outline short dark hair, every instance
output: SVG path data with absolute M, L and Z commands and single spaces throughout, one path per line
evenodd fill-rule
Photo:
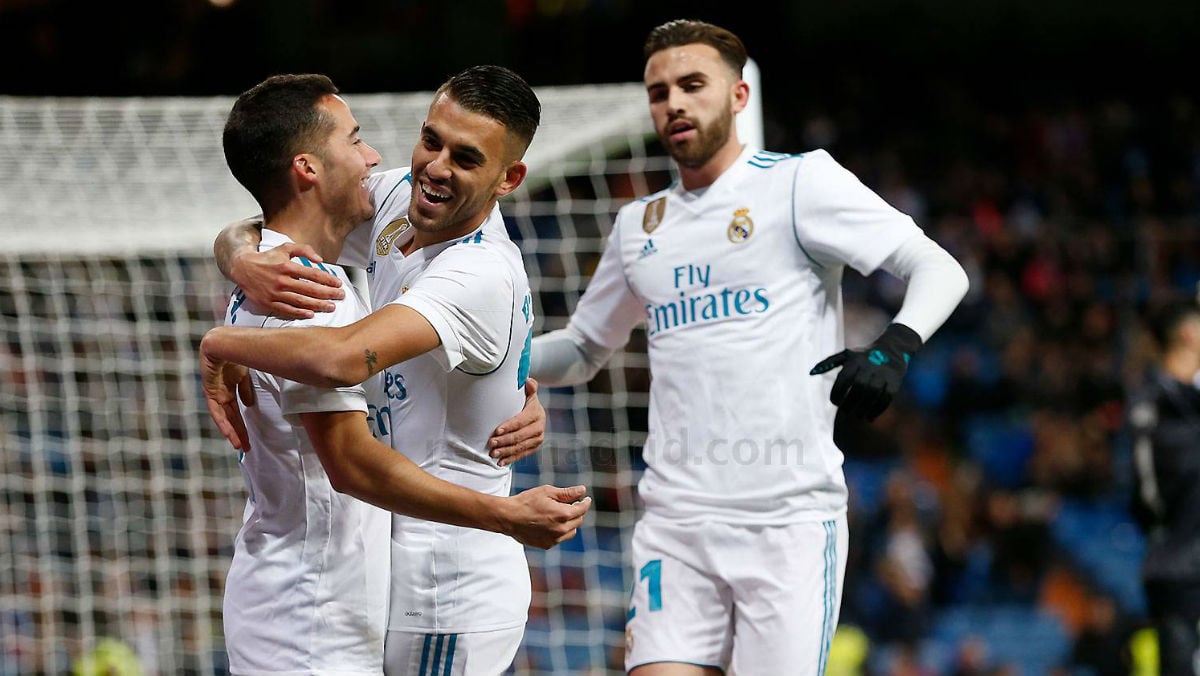
M 540 121 L 541 106 L 539 100 L 525 80 L 518 74 L 504 67 L 492 65 L 481 65 L 468 68 L 450 78 L 437 90 L 436 95 L 446 94 L 465 110 L 486 116 L 502 124 L 519 138 L 526 148 L 532 140 Z
M 747 58 L 747 52 L 741 40 L 731 31 L 709 23 L 697 20 L 677 19 L 660 25 L 651 30 L 644 45 L 644 55 L 647 60 L 657 52 L 665 49 L 699 43 L 711 46 L 716 49 L 722 58 L 734 71 L 740 77 Z
M 284 175 L 294 155 L 301 152 L 320 150 L 325 136 L 332 130 L 333 122 L 316 107 L 323 97 L 337 94 L 339 90 L 327 76 L 316 74 L 287 74 L 272 76 L 243 93 L 237 98 L 227 119 L 223 133 L 223 147 L 228 166 L 236 179 L 265 207 L 264 200 L 277 180 Z
M 1200 307 L 1195 300 L 1176 298 L 1168 301 L 1151 312 L 1149 319 L 1150 328 L 1154 337 L 1162 349 L 1170 348 L 1176 339 L 1176 335 L 1182 325 L 1191 320 L 1200 318 Z

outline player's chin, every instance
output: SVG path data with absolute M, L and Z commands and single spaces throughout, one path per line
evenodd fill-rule
M 375 214 L 375 206 L 368 201 L 366 204 L 361 206 L 358 216 L 358 220 L 363 221 L 372 219 Z
M 410 214 L 410 219 L 414 228 L 423 232 L 436 232 L 443 229 L 443 224 L 446 220 L 444 213 L 437 209 L 426 209 L 422 205 L 418 205 Z

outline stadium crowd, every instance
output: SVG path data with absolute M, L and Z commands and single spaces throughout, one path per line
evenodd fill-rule
M 1166 301 L 1195 296 L 1200 270 L 1200 111 L 1195 100 L 1182 96 L 1149 102 L 1114 99 L 1059 102 L 1001 114 L 964 102 L 927 129 L 906 128 L 909 134 L 929 133 L 928 143 L 902 135 L 881 147 L 864 142 L 858 129 L 839 126 L 858 117 L 845 110 L 810 119 L 801 145 L 825 146 L 959 259 L 971 277 L 971 291 L 961 307 L 916 359 L 905 385 L 909 393 L 871 427 L 839 417 L 838 432 L 851 488 L 851 545 L 841 626 L 861 629 L 870 644 L 861 674 L 1012 673 L 1128 674 L 1145 665 L 1145 604 L 1138 576 L 1144 542 L 1129 513 L 1133 477 L 1126 397 L 1143 383 L 1157 350 L 1146 319 Z M 864 345 L 898 308 L 899 288 L 886 276 L 847 280 L 847 302 L 857 307 L 846 341 Z M 872 127 L 872 135 L 887 140 L 890 129 Z

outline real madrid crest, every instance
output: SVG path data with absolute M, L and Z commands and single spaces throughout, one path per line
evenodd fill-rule
M 643 229 L 645 233 L 650 234 L 661 224 L 665 211 L 667 197 L 663 196 L 648 203 L 644 212 L 643 221 Z
M 748 207 L 735 210 L 733 219 L 728 228 L 727 233 L 728 239 L 733 243 L 740 243 L 749 239 L 753 232 L 754 224 L 750 216 Z
M 381 232 L 376 241 L 376 253 L 379 257 L 387 255 L 392 245 L 399 236 L 407 231 L 410 227 L 409 221 L 406 217 L 402 217 L 388 224 Z

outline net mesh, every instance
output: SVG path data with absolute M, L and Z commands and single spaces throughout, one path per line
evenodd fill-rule
M 0 259 L 0 674 L 68 673 L 81 659 L 138 661 L 144 673 L 209 674 L 226 672 L 220 614 L 223 585 L 245 497 L 235 455 L 208 419 L 197 379 L 196 350 L 201 336 L 218 321 L 230 289 L 210 261 L 211 242 L 222 224 L 258 211 L 252 199 L 229 177 L 220 147 L 220 131 L 233 99 L 0 99 L 0 227 L 6 249 Z M 535 591 L 526 637 L 514 668 L 517 673 L 621 673 L 627 595 L 632 584 L 626 552 L 637 512 L 635 488 L 645 428 L 648 380 L 643 337 L 638 335 L 590 385 L 542 391 L 551 429 L 542 452 L 515 465 L 516 486 L 586 484 L 597 502 L 579 537 L 549 552 L 528 551 Z M 501 209 L 525 255 L 537 304 L 538 332 L 561 327 L 594 268 L 617 209 L 632 198 L 665 187 L 672 179 L 670 164 L 652 139 L 640 84 L 539 89 L 544 122 L 527 156 L 532 177 Z M 431 94 L 347 96 L 368 140 L 382 152 L 386 166 L 405 165 Z M 119 640 L 133 657 L 120 658 L 104 638 Z

